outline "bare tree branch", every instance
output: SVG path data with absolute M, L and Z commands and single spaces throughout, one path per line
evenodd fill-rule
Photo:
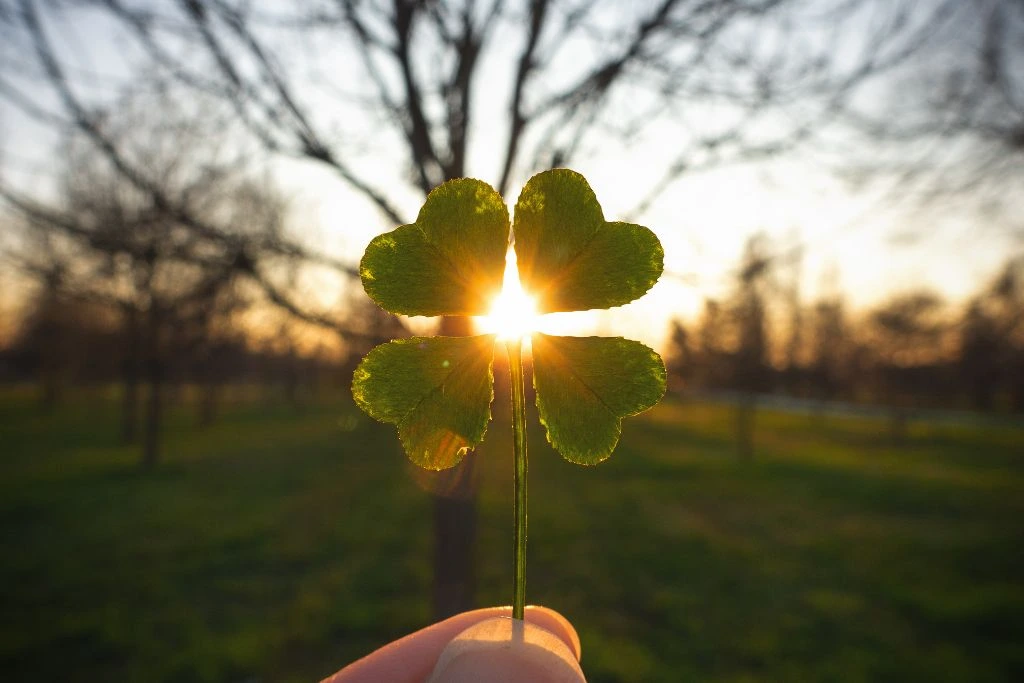
M 528 119 L 524 111 L 524 89 L 536 66 L 535 55 L 541 34 L 545 26 L 549 0 L 531 0 L 529 14 L 529 26 L 525 41 L 517 63 L 512 92 L 505 153 L 497 187 L 498 192 L 504 195 L 507 191 L 513 167 L 516 160 L 522 135 Z

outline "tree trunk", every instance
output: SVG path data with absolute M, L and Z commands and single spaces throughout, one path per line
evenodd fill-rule
M 216 421 L 221 386 L 220 382 L 207 376 L 203 382 L 202 393 L 199 404 L 198 426 L 201 428 L 206 428 L 212 425 Z
M 434 529 L 433 581 L 432 597 L 434 618 L 439 620 L 473 607 L 476 587 L 475 557 L 478 519 L 477 501 L 478 483 L 475 474 L 475 456 L 469 455 L 458 466 L 442 473 L 438 481 L 438 492 L 432 494 Z M 465 336 L 472 333 L 469 318 L 446 317 L 442 319 L 440 334 L 448 336 Z
M 155 468 L 159 461 L 159 440 L 163 406 L 162 405 L 163 382 L 162 371 L 162 364 L 158 358 L 152 357 L 148 364 L 148 373 L 149 393 L 146 414 L 142 464 L 145 469 L 150 470 Z
M 139 348 L 140 344 L 137 312 L 133 309 L 128 309 L 124 311 L 125 321 L 125 353 L 122 366 L 123 383 L 121 437 L 124 444 L 136 443 L 138 428 L 139 380 Z
M 1009 401 L 1009 406 L 1012 413 L 1017 414 L 1024 413 L 1024 357 L 1017 357 L 1016 362 L 1009 365 L 1010 382 Z
M 147 380 L 149 385 L 149 396 L 146 410 L 142 460 L 143 469 L 153 470 L 159 462 L 159 442 L 163 408 L 164 368 L 160 352 L 160 318 L 156 311 L 150 310 L 147 343 L 148 349 L 146 367 Z
M 992 388 L 994 383 L 987 378 L 975 378 L 973 382 L 973 407 L 976 411 L 983 412 L 992 412 L 994 404 L 994 398 Z
M 40 377 L 41 382 L 40 403 L 42 411 L 46 414 L 52 414 L 60 403 L 63 396 L 63 367 L 65 363 L 60 342 L 61 331 L 55 324 L 47 323 L 42 334 Z
M 40 402 L 42 412 L 48 415 L 53 413 L 61 398 L 61 386 L 56 372 L 49 368 L 43 370 L 42 388 Z
M 223 360 L 217 347 L 206 340 L 204 347 L 200 352 L 198 365 L 197 367 L 199 376 L 198 383 L 200 393 L 197 405 L 197 426 L 202 429 L 211 426 L 217 419 L 223 384 L 223 371 L 218 361 Z
M 121 436 L 123 444 L 134 444 L 137 439 L 139 392 L 138 370 L 134 369 L 125 371 L 122 404 L 122 415 Z
M 892 411 L 890 422 L 890 438 L 893 445 L 898 446 L 902 446 L 906 444 L 910 414 L 910 409 L 904 406 L 898 406 Z
M 38 349 L 40 356 L 39 376 L 40 382 L 40 408 L 46 414 L 52 414 L 63 398 L 63 393 L 67 362 L 68 343 L 65 336 L 69 333 L 60 323 L 60 311 L 55 293 L 48 293 L 45 300 L 41 306 L 43 318 L 37 332 L 39 343 Z
M 736 425 L 737 453 L 740 460 L 751 460 L 754 452 L 754 431 L 756 408 L 756 396 L 752 393 L 745 393 L 740 396 L 736 408 Z
M 433 494 L 434 540 L 432 605 L 435 619 L 440 620 L 474 607 L 476 583 L 476 565 L 475 558 L 478 514 L 477 505 L 477 478 L 475 474 L 475 457 L 470 455 L 454 468 L 443 473 L 438 482 L 440 491 Z

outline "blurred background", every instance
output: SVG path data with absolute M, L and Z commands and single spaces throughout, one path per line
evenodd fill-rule
M 413 220 L 427 192 L 450 177 L 473 176 L 493 184 L 511 204 L 533 172 L 568 165 L 588 177 L 609 219 L 639 222 L 656 231 L 666 250 L 666 274 L 645 298 L 616 310 L 563 315 L 550 324 L 560 333 L 638 337 L 664 354 L 671 390 L 659 408 L 626 422 L 619 450 L 598 468 L 572 467 L 551 450 L 532 415 L 528 601 L 560 609 L 579 629 L 589 681 L 1024 681 L 1024 4 L 1017 0 L 418 0 L 2 0 L 0 21 L 0 679 L 106 681 L 313 681 L 399 636 L 459 610 L 511 601 L 511 458 L 507 374 L 499 359 L 493 421 L 485 444 L 458 469 L 435 476 L 408 466 L 392 427 L 375 424 L 352 405 L 352 368 L 373 345 L 406 334 L 473 334 L 474 320 L 392 318 L 364 298 L 357 263 L 372 236 Z

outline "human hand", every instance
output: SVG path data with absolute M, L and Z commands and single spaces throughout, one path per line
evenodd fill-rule
M 586 683 L 579 665 L 580 643 L 574 628 L 563 616 L 548 608 L 531 606 L 526 608 L 524 624 L 512 619 L 510 607 L 487 608 L 459 614 L 390 643 L 339 671 L 322 683 L 509 683 L 523 681 L 534 683 Z

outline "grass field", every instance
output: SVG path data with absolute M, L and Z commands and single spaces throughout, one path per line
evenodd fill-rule
M 728 408 L 669 401 L 646 415 L 626 422 L 622 445 L 609 461 L 596 468 L 571 467 L 546 447 L 537 422 L 532 422 L 528 600 L 558 608 L 576 624 L 583 643 L 583 662 L 590 681 L 1024 681 L 1024 430 L 917 425 L 901 450 L 887 446 L 885 426 L 872 421 L 759 414 L 756 458 L 744 463 L 734 458 Z M 429 620 L 430 514 L 422 479 L 406 465 L 391 428 L 374 425 L 344 400 L 292 409 L 252 402 L 231 407 L 220 424 L 198 432 L 185 408 L 169 416 L 164 463 L 154 474 L 139 471 L 135 449 L 117 446 L 116 402 L 84 399 L 52 417 L 44 417 L 22 391 L 0 393 L 0 673 L 4 681 L 312 681 Z M 508 424 L 498 421 L 480 452 L 482 475 L 478 604 L 509 603 L 511 587 L 511 461 Z

